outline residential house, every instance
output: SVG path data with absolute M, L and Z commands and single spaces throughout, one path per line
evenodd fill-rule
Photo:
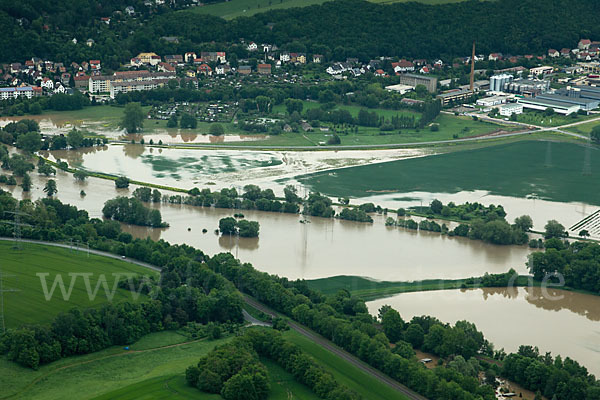
M 22 68 L 22 67 L 21 63 L 12 63 L 10 66 L 10 72 L 13 74 L 21 72 Z
M 489 61 L 497 61 L 502 60 L 503 57 L 501 53 L 491 53 L 488 58 Z
M 50 91 L 54 89 L 54 81 L 46 77 L 41 81 L 40 86 L 43 88 Z
M 212 68 L 207 64 L 201 64 L 198 68 L 198 73 L 202 74 L 206 76 L 212 76 Z
M 386 75 L 385 71 L 381 69 L 377 69 L 374 73 L 375 76 L 381 77 L 385 77 Z
M 67 91 L 66 87 L 59 83 L 58 82 L 55 86 L 54 91 L 55 94 L 65 94 Z
M 165 55 L 164 57 L 164 61 L 173 65 L 183 65 L 184 60 L 182 55 L 178 54 L 176 55 Z
M 184 59 L 186 63 L 191 63 L 197 58 L 196 53 L 192 52 L 186 52 L 184 56 Z
M 315 63 L 321 63 L 323 59 L 323 55 L 317 54 L 315 54 L 314 53 L 312 62 Z
M 258 64 L 257 69 L 258 69 L 258 73 L 262 75 L 270 75 L 271 73 L 271 64 Z
M 251 67 L 246 65 L 242 66 L 241 65 L 238 69 L 238 73 L 245 75 L 247 75 L 251 73 Z
M 81 70 L 86 71 L 89 69 L 89 63 L 87 61 L 83 61 L 80 66 Z
M 89 64 L 92 71 L 97 71 L 101 70 L 101 64 L 100 60 L 90 60 Z
M 89 38 L 86 42 L 86 44 L 88 47 L 92 47 L 95 43 L 95 41 L 94 40 L 90 38 L 90 40 Z
M 280 52 L 279 60 L 282 62 L 289 62 L 291 60 L 290 53 L 288 52 L 282 52 L 281 54 Z
M 176 68 L 172 65 L 168 63 L 164 62 L 162 62 L 158 64 L 157 69 L 158 71 L 165 72 L 176 72 Z
M 109 17 L 103 17 L 99 20 L 104 23 L 108 25 L 110 24 L 111 18 Z
M 571 50 L 567 48 L 562 48 L 560 52 L 561 57 L 566 57 L 564 58 L 570 57 L 571 53 Z
M 250 42 L 252 43 L 248 44 L 247 49 L 249 51 L 256 51 L 258 49 L 258 45 L 254 42 Z
M 420 68 L 419 73 L 423 74 L 427 74 L 431 72 L 431 71 L 430 67 L 426 66 L 424 66 Z
M 220 64 L 215 67 L 215 73 L 218 75 L 223 75 L 227 74 L 231 72 L 231 67 L 227 64 Z
M 62 75 L 61 73 L 61 78 L 60 80 L 62 84 L 67 85 L 69 84 L 69 81 L 71 77 L 71 74 L 69 73 L 63 73 Z
M 139 58 L 138 57 L 134 57 L 130 59 L 130 63 L 129 66 L 132 67 L 140 67 L 140 66 L 144 65 L 143 61 Z
M 554 49 L 549 49 L 548 52 L 548 56 L 554 58 L 556 58 L 560 56 L 560 52 L 558 50 Z
M 196 72 L 193 70 L 187 70 L 185 74 L 186 74 L 186 77 L 193 78 L 197 77 L 196 76 Z
M 419 67 L 423 66 L 427 64 L 427 60 L 423 59 L 417 59 L 413 61 L 413 62 L 415 66 Z
M 75 87 L 75 88 L 80 89 L 85 89 L 88 87 L 89 79 L 90 77 L 84 74 L 85 75 L 79 75 L 74 77 Z
M 25 63 L 25 67 L 28 69 L 34 69 L 35 66 L 32 60 L 26 60 Z
M 415 68 L 413 63 L 404 59 L 403 59 L 398 62 L 395 62 L 391 64 L 393 69 L 396 74 L 414 71 Z
M 125 13 L 129 16 L 135 16 L 135 12 L 134 7 L 130 6 L 127 6 L 125 9 Z
M 157 64 L 161 62 L 161 57 L 156 54 L 157 53 L 149 52 L 145 52 L 143 53 L 139 53 L 135 58 L 140 59 L 143 64 L 147 64 L 152 66 L 156 66 Z
M 592 43 L 590 39 L 581 39 L 578 44 L 578 49 L 581 50 L 588 50 L 591 44 Z
M 434 62 L 434 67 L 439 69 L 443 68 L 444 64 L 442 60 L 440 59 L 439 59 Z
M 306 56 L 304 53 L 299 53 L 296 58 L 296 62 L 302 64 L 306 64 L 307 61 Z
M 343 63 L 337 62 L 330 66 L 326 69 L 326 72 L 331 75 L 340 75 L 347 71 L 347 69 Z

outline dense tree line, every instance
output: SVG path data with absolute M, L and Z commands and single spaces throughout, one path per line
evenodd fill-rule
M 548 48 L 572 48 L 584 32 L 591 37 L 600 37 L 598 2 L 591 0 L 548 0 L 543 8 L 534 0 L 509 0 L 501 2 L 464 2 L 431 6 L 414 2 L 380 5 L 358 0 L 343 0 L 307 7 L 276 10 L 228 21 L 219 18 L 188 11 L 172 12 L 162 9 L 140 26 L 135 21 L 111 13 L 130 4 L 137 5 L 136 9 L 145 10 L 139 2 L 110 1 L 100 6 L 90 1 L 79 3 L 71 0 L 59 8 L 50 2 L 12 2 L 7 0 L 0 3 L 0 52 L 5 62 L 21 61 L 34 56 L 51 58 L 62 62 L 98 58 L 113 69 L 139 52 L 152 50 L 162 54 L 182 54 L 187 51 L 199 51 L 201 44 L 238 42 L 240 37 L 260 43 L 272 43 L 292 51 L 324 54 L 327 59 L 344 60 L 348 57 L 356 57 L 364 61 L 375 57 L 400 55 L 405 57 L 450 59 L 470 54 L 473 41 L 477 41 L 479 51 L 483 53 L 498 52 L 514 54 L 544 54 Z M 97 42 L 92 48 L 71 43 L 73 36 L 84 42 L 89 36 Z M 164 35 L 181 37 L 179 43 L 167 43 L 161 39 Z M 113 17 L 110 27 L 101 23 L 99 17 Z
M 487 207 L 478 203 L 468 203 L 457 205 L 451 202 L 446 205 L 436 199 L 430 203 L 429 207 L 416 207 L 415 211 L 426 214 L 430 218 L 457 218 L 470 223 L 461 223 L 450 231 L 445 224 L 440 225 L 433 220 L 424 220 L 418 223 L 411 219 L 399 219 L 387 218 L 386 225 L 390 226 L 394 225 L 410 229 L 417 229 L 442 233 L 451 236 L 467 237 L 474 240 L 482 240 L 489 243 L 502 245 L 525 244 L 529 241 L 527 233 L 532 228 L 532 221 L 530 217 L 525 215 L 515 219 L 515 223 L 511 225 L 505 219 L 506 213 L 501 205 L 491 205 Z M 397 212 L 399 216 L 404 215 L 406 211 L 402 209 Z
M 576 289 L 581 289 L 600 294 L 600 245 L 594 242 L 588 242 L 578 241 L 569 243 L 557 238 L 552 238 L 545 241 L 544 246 L 547 249 L 543 252 L 537 252 L 533 253 L 528 263 L 529 270 L 536 280 L 541 280 L 548 277 L 554 277 L 559 273 L 564 279 L 565 285 Z
M 243 219 L 239 220 L 239 221 L 232 217 L 228 217 L 220 219 L 219 224 L 219 231 L 224 235 L 238 235 L 241 237 L 248 237 L 246 238 L 258 237 L 259 233 L 260 226 L 257 221 L 250 221 Z
M 518 352 L 508 355 L 503 361 L 502 374 L 511 380 L 535 392 L 539 391 L 548 399 L 574 400 L 583 399 L 600 399 L 600 386 L 593 376 L 588 373 L 587 369 L 568 357 L 563 360 L 560 356 L 554 358 L 548 353 L 540 355 L 537 347 L 527 346 L 520 346 Z
M 114 199 L 106 201 L 102 210 L 103 216 L 106 218 L 130 224 L 158 228 L 168 227 L 167 223 L 162 221 L 162 217 L 160 211 L 156 209 L 150 209 L 144 206 L 141 201 L 134 197 L 130 198 L 124 197 L 118 197 Z

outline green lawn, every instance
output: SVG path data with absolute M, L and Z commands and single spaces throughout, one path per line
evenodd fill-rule
M 314 358 L 331 373 L 332 373 L 338 382 L 347 386 L 351 389 L 362 395 L 364 399 L 375 400 L 407 399 L 403 395 L 355 367 L 345 361 L 307 338 L 293 331 L 287 331 L 284 335 L 287 339 L 301 347 L 306 352 Z
M 19 291 L 4 293 L 5 320 L 7 327 L 16 327 L 26 324 L 48 323 L 59 313 L 75 307 L 84 308 L 98 306 L 109 301 L 104 288 L 100 287 L 95 298 L 91 301 L 82 276 L 77 277 L 70 297 L 65 301 L 59 286 L 55 288 L 50 300 L 46 300 L 41 279 L 36 273 L 46 273 L 47 293 L 49 294 L 56 276 L 61 276 L 67 292 L 71 283 L 70 273 L 92 273 L 89 279 L 92 292 L 96 287 L 100 274 L 105 275 L 109 291 L 112 291 L 115 280 L 113 273 L 131 273 L 147 275 L 157 275 L 154 271 L 119 260 L 93 255 L 88 257 L 86 253 L 55 247 L 24 243 L 21 250 L 12 250 L 13 242 L 0 241 L 0 266 L 5 275 L 4 282 L 5 289 L 15 289 Z M 129 291 L 118 289 L 112 301 L 135 301 Z M 146 296 L 140 296 L 138 300 L 143 301 Z
M 584 121 L 588 119 L 597 117 L 597 115 L 593 115 L 585 116 L 577 115 L 575 118 L 568 116 L 560 114 L 555 114 L 551 116 L 547 116 L 544 112 L 538 111 L 527 111 L 517 116 L 517 121 L 520 122 L 540 126 L 551 127 L 558 126 Z
M 0 398 L 37 399 L 89 399 L 115 391 L 124 391 L 124 398 L 135 398 L 136 390 L 128 389 L 131 385 L 140 384 L 138 387 L 147 387 L 141 383 L 150 380 L 165 381 L 176 375 L 182 378 L 186 368 L 198 361 L 200 357 L 212 350 L 217 345 L 227 342 L 230 338 L 213 341 L 204 340 L 171 347 L 163 347 L 173 344 L 173 340 L 179 340 L 171 332 L 158 332 L 147 336 L 131 347 L 132 351 L 126 351 L 121 347 L 114 347 L 92 354 L 64 359 L 41 367 L 36 371 L 21 367 L 14 363 L 7 361 L 5 357 L 0 357 L 0 373 L 3 378 Z M 137 352 L 133 351 L 137 347 L 146 347 L 152 343 L 158 348 L 145 348 Z M 143 398 L 163 398 L 166 396 L 150 397 Z M 117 398 L 108 394 L 106 398 Z M 195 394 L 200 391 L 188 391 Z M 182 390 L 187 389 L 183 383 Z M 127 393 L 134 397 L 126 397 Z
M 379 128 L 359 127 L 358 133 L 350 132 L 346 134 L 341 132 L 337 133 L 341 140 L 341 145 L 387 145 L 448 140 L 482 135 L 506 128 L 496 124 L 480 121 L 475 121 L 470 118 L 441 114 L 435 121 L 439 126 L 439 130 L 434 132 L 428 128 L 420 129 L 402 129 L 399 135 L 397 131 L 389 132 L 381 132 Z M 246 142 L 227 142 L 223 145 L 229 145 L 253 147 L 270 146 L 316 146 L 326 142 L 331 136 L 331 132 L 322 132 L 316 127 L 313 132 L 284 133 L 276 136 L 270 136 L 266 139 Z M 406 114 L 406 112 L 393 110 L 375 110 L 388 118 L 397 114 Z M 350 112 L 358 112 L 359 106 Z
M 600 125 L 600 120 L 596 121 L 595 121 L 579 125 L 572 127 L 567 128 L 566 130 L 572 132 L 585 135 L 589 135 L 591 132 L 595 127 Z M 598 117 L 598 114 L 593 116 Z
M 232 19 L 241 16 L 250 16 L 255 14 L 272 10 L 283 9 L 295 7 L 303 7 L 317 4 L 321 4 L 328 0 L 231 0 L 229 1 L 216 3 L 193 8 L 189 10 L 181 11 L 182 12 L 190 12 L 202 14 L 207 14 L 221 17 L 225 19 Z
M 600 191 L 596 190 L 600 173 L 600 150 L 599 146 L 589 147 L 572 143 L 525 140 L 495 146 L 398 161 L 355 167 L 300 176 L 299 180 L 313 189 L 334 197 L 365 197 L 380 192 L 394 192 L 403 193 L 417 191 L 436 193 L 455 193 L 460 191 L 487 190 L 493 194 L 517 197 L 535 196 L 546 199 L 564 202 L 579 201 L 600 206 Z

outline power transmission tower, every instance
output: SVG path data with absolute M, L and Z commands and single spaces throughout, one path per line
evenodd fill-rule
M 5 211 L 5 214 L 13 215 L 13 222 L 2 222 L 13 225 L 13 234 L 14 242 L 13 249 L 18 250 L 22 250 L 21 243 L 22 235 L 21 231 L 21 227 L 25 226 L 28 227 L 33 227 L 30 225 L 25 223 L 21 223 L 21 216 L 29 216 L 29 214 L 22 212 L 18 209 L 18 203 L 13 212 Z
M 4 292 L 18 292 L 18 289 L 4 288 L 3 281 L 5 277 L 13 277 L 16 275 L 4 275 L 0 268 L 0 332 L 5 334 L 6 330 L 5 320 L 4 303 Z

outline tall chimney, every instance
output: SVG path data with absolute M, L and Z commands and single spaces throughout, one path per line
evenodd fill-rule
M 474 92 L 474 82 L 475 62 L 475 42 L 474 40 L 473 44 L 471 61 L 471 65 L 470 84 L 470 91 L 473 92 Z

